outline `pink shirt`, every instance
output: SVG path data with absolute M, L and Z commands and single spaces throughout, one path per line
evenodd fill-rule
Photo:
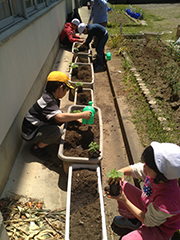
M 163 224 L 159 225 L 159 227 L 163 234 L 168 236 L 172 236 L 174 232 L 180 229 L 180 191 L 177 179 L 166 182 L 161 184 L 157 184 L 153 182 L 153 179 L 148 176 L 147 175 L 144 185 L 142 195 L 141 194 L 142 201 L 145 207 L 148 208 L 148 205 L 152 202 L 154 207 L 158 209 L 163 212 L 170 214 L 174 214 L 175 215 L 171 217 L 166 219 L 166 220 Z

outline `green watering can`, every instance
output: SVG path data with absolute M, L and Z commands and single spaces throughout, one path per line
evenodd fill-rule
M 83 111 L 82 109 L 83 113 L 85 111 L 91 111 L 91 118 L 89 120 L 83 119 L 82 118 L 82 123 L 85 124 L 93 124 L 94 122 L 94 118 L 95 110 L 92 106 L 93 102 L 91 101 L 87 102 L 89 103 L 89 106 L 84 107 Z

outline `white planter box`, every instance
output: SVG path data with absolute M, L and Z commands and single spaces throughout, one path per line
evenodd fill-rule
M 74 81 L 72 80 L 73 72 L 73 68 L 70 69 L 69 78 L 70 80 L 69 81 L 72 86 L 76 88 L 76 83 L 79 82 L 83 82 L 83 87 L 86 88 L 92 88 L 94 83 L 94 71 L 92 63 L 73 63 L 72 66 L 76 64 L 77 65 L 79 66 L 77 67 L 82 66 L 88 66 L 90 67 L 91 75 L 91 81 L 87 82 L 86 81 L 82 81 L 80 78 L 79 81 Z
M 78 56 L 76 57 L 74 62 L 77 63 L 90 63 L 91 61 L 90 62 L 90 57 L 88 56 Z
M 88 53 L 84 52 L 79 51 L 79 52 L 74 51 L 74 48 L 78 46 L 80 43 L 78 42 L 74 42 L 72 46 L 72 52 L 75 56 L 75 57 L 79 55 L 83 56 L 87 56 L 91 54 L 91 50 L 89 48 L 87 52 Z
M 100 207 L 102 223 L 102 240 L 107 240 L 106 222 L 105 219 L 104 206 L 102 190 L 101 177 L 100 167 L 96 165 L 77 164 L 75 165 L 71 165 L 69 168 L 68 180 L 67 195 L 66 215 L 66 219 L 65 236 L 65 240 L 69 240 L 70 224 L 70 216 L 71 198 L 71 194 L 72 176 L 73 170 L 78 169 L 89 169 L 96 170 L 97 174 L 98 188 L 100 203 Z
M 95 164 L 99 163 L 102 159 L 103 155 L 103 128 L 101 112 L 100 108 L 94 106 L 94 108 L 96 111 L 95 115 L 96 114 L 98 114 L 99 122 L 99 143 L 97 143 L 99 146 L 100 153 L 99 157 L 95 158 L 80 157 L 70 156 L 66 156 L 63 154 L 64 150 L 64 143 L 66 135 L 66 129 L 68 124 L 67 122 L 64 126 L 64 133 L 61 139 L 61 141 L 58 152 L 58 157 L 63 161 L 69 163 L 78 163 Z M 75 110 L 79 110 L 85 107 L 85 105 L 71 105 L 68 109 L 68 113 L 71 113 Z
M 83 92 L 87 92 L 85 91 L 90 92 L 91 98 L 92 99 L 88 100 L 93 102 L 93 104 L 92 106 L 94 106 L 94 99 L 93 90 L 90 88 L 83 88 Z M 77 104 L 78 96 L 78 91 L 77 93 L 78 89 L 76 87 L 75 91 L 74 104 L 75 106 Z

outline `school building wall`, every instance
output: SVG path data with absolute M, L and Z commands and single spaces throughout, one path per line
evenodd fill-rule
M 22 143 L 21 132 L 21 123 L 26 112 L 41 94 L 46 82 L 46 78 L 51 69 L 59 49 L 59 35 L 65 23 L 67 15 L 73 10 L 73 4 L 71 0 L 57 1 L 47 9 L 41 11 L 0 34 L 0 111 L 1 113 L 0 120 L 0 194 L 1 194 L 19 150 Z

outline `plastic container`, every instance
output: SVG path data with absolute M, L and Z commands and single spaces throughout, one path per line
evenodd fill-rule
M 107 61 L 111 60 L 111 53 L 109 51 L 109 49 L 106 55 L 106 59 Z
M 64 126 L 64 134 L 62 135 L 60 145 L 59 144 L 58 156 L 63 162 L 63 166 L 65 162 L 66 163 L 77 163 L 96 164 L 100 162 L 102 160 L 103 156 L 103 128 L 101 111 L 99 107 L 94 106 L 95 111 L 96 109 L 96 114 L 98 114 L 99 124 L 99 144 L 98 142 L 100 154 L 97 158 L 79 157 L 71 156 L 65 156 L 64 153 L 64 143 L 66 135 L 66 129 L 68 124 L 67 122 Z M 80 110 L 84 108 L 86 106 L 84 105 L 71 105 L 68 109 L 67 113 L 71 113 L 75 110 Z
M 94 118 L 95 110 L 92 106 L 93 102 L 91 101 L 89 101 L 89 106 L 84 107 L 83 112 L 86 111 L 91 111 L 91 118 L 89 120 L 83 119 L 82 118 L 82 123 L 85 124 L 93 124 L 94 122 Z
M 91 98 L 90 100 L 93 102 L 92 107 L 94 104 L 94 98 L 93 89 L 89 88 L 83 88 L 83 92 L 87 92 L 85 91 L 90 92 Z M 78 104 L 77 103 L 77 99 L 78 101 L 77 97 L 78 99 L 78 92 L 77 94 L 78 89 L 76 87 L 74 97 L 74 105 Z
M 91 52 L 89 48 L 87 52 L 77 52 L 73 49 L 79 44 L 81 43 L 77 42 L 74 42 L 72 46 L 72 52 L 75 56 L 76 57 L 80 55 L 85 56 L 91 55 Z
M 72 63 L 78 65 L 78 66 L 85 65 L 90 66 L 92 78 L 93 79 L 89 82 L 87 82 L 83 81 L 83 88 L 93 88 L 94 80 L 94 72 L 92 63 L 80 63 L 76 62 L 78 63 Z M 70 69 L 69 78 L 70 78 L 69 82 L 75 89 L 76 87 L 76 83 L 78 82 L 72 81 L 73 68 L 72 70 L 72 68 Z M 83 80 L 78 80 L 81 81 Z
M 76 57 L 74 62 L 77 63 L 90 63 L 91 61 L 90 62 L 90 57 L 85 55 L 86 56 L 80 56 L 80 55 Z
M 72 178 L 72 174 L 73 170 L 78 169 L 89 169 L 93 170 L 97 172 L 97 176 L 98 188 L 100 204 L 101 217 L 102 223 L 102 240 L 106 240 L 108 239 L 107 236 L 106 224 L 105 217 L 104 205 L 103 198 L 102 190 L 101 175 L 101 171 L 99 166 L 95 165 L 78 164 L 74 164 L 69 167 L 68 179 L 67 194 L 66 213 L 66 217 L 65 236 L 65 240 L 69 240 L 70 221 L 70 215 L 71 197 L 71 192 Z

